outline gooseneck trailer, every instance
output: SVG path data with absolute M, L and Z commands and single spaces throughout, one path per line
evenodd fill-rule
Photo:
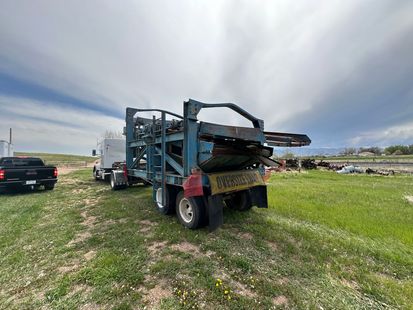
M 162 214 L 169 214 L 176 211 L 179 220 L 186 227 L 194 229 L 208 224 L 211 231 L 223 224 L 223 210 L 224 206 L 243 211 L 247 210 L 254 206 L 267 209 L 267 193 L 264 178 L 264 166 L 279 165 L 271 157 L 273 153 L 273 146 L 300 146 L 309 145 L 311 140 L 305 135 L 264 131 L 264 122 L 232 103 L 219 103 L 209 104 L 190 99 L 183 104 L 183 116 L 165 110 L 126 108 L 126 126 L 124 132 L 126 136 L 126 165 L 123 170 L 113 171 L 111 177 L 111 185 L 113 189 L 125 188 L 127 184 L 140 183 L 152 184 L 154 201 L 157 208 Z M 251 128 L 228 126 L 200 121 L 197 116 L 202 109 L 224 107 L 235 111 L 252 123 Z M 140 116 L 145 112 L 154 112 L 161 117 L 144 118 Z

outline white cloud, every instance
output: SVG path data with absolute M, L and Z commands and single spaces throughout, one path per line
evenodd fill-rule
M 118 131 L 122 130 L 124 122 L 120 119 L 109 117 L 89 110 L 85 110 L 62 107 L 50 102 L 46 103 L 33 100 L 0 96 L 0 104 L 1 108 L 0 119 L 0 137 L 4 136 L 6 138 L 8 134 L 8 128 L 13 128 L 14 142 L 16 151 L 48 151 L 58 153 L 69 153 L 88 154 L 90 150 L 94 148 L 96 144 L 96 140 L 107 130 Z
M 359 135 L 348 140 L 348 144 L 356 146 L 362 145 L 367 146 L 380 146 L 384 147 L 393 144 L 413 144 L 413 122 L 409 122 L 404 124 L 393 126 L 377 131 L 372 131 L 364 132 Z

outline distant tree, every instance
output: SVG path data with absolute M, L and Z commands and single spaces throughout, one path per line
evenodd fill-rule
M 345 148 L 342 152 L 341 150 L 340 155 L 347 156 L 356 154 L 356 148 L 352 147 L 347 147 L 349 148 Z
M 123 136 L 122 132 L 118 131 L 106 130 L 102 135 L 103 138 L 123 138 Z
M 378 147 L 373 146 L 375 147 L 363 147 L 359 148 L 358 154 L 359 153 L 367 152 L 374 153 L 376 155 L 381 155 L 382 153 L 382 149 Z
M 405 146 L 407 145 L 393 145 L 385 148 L 385 153 L 388 155 L 406 155 L 413 154 L 413 145 Z
M 286 159 L 292 159 L 296 157 L 292 152 L 287 151 L 285 152 L 281 155 L 281 158 Z

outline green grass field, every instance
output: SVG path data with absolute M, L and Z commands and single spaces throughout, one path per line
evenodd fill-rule
M 404 199 L 404 195 L 413 195 L 413 176 L 388 177 L 360 175 L 338 175 L 331 172 L 312 171 L 300 174 L 289 173 L 273 175 L 268 184 L 269 209 L 253 209 L 246 213 L 224 210 L 224 226 L 213 234 L 204 229 L 192 231 L 183 228 L 174 217 L 160 215 L 154 208 L 149 187 L 135 186 L 124 191 L 112 192 L 107 184 L 93 181 L 90 170 L 80 170 L 61 177 L 54 191 L 4 195 L 0 196 L 0 308 L 5 309 L 38 308 L 69 309 L 151 309 L 274 309 L 278 308 L 317 309 L 356 309 L 413 308 L 413 206 Z
M 15 152 L 15 156 L 27 156 L 38 157 L 42 159 L 46 164 L 51 165 L 62 165 L 71 163 L 73 164 L 77 162 L 90 163 L 95 162 L 96 158 L 91 156 L 75 155 L 62 154 L 44 153 L 22 152 Z

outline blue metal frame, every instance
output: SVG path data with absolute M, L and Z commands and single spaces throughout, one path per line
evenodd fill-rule
M 255 117 L 233 103 L 218 103 L 208 104 L 190 99 L 184 103 L 183 116 L 168 111 L 157 109 L 138 109 L 127 107 L 126 112 L 126 163 L 129 176 L 140 178 L 152 184 L 154 201 L 156 196 L 156 190 L 160 187 L 164 188 L 168 184 L 181 186 L 191 173 L 192 169 L 198 169 L 198 156 L 203 157 L 211 147 L 207 142 L 199 140 L 199 135 L 213 134 L 218 136 L 239 138 L 254 141 L 263 145 L 265 141 L 263 120 Z M 238 113 L 252 122 L 253 128 L 242 128 L 242 130 L 234 130 L 240 127 L 225 126 L 200 122 L 197 118 L 198 113 L 204 108 L 217 108 L 226 107 Z M 182 143 L 182 163 L 178 163 L 175 159 L 168 155 L 166 150 L 172 143 Z M 167 126 L 172 122 L 165 119 L 167 115 L 183 120 L 182 130 L 166 134 Z M 135 115 L 147 111 L 161 113 L 160 119 L 146 119 Z M 139 165 L 142 159 L 146 159 L 146 169 L 141 169 Z M 147 132 L 142 128 L 146 125 L 151 128 L 152 132 Z M 160 125 L 159 132 L 154 132 L 153 129 Z M 165 200 L 165 191 L 163 191 L 163 203 Z M 204 178 L 206 184 L 209 178 Z

